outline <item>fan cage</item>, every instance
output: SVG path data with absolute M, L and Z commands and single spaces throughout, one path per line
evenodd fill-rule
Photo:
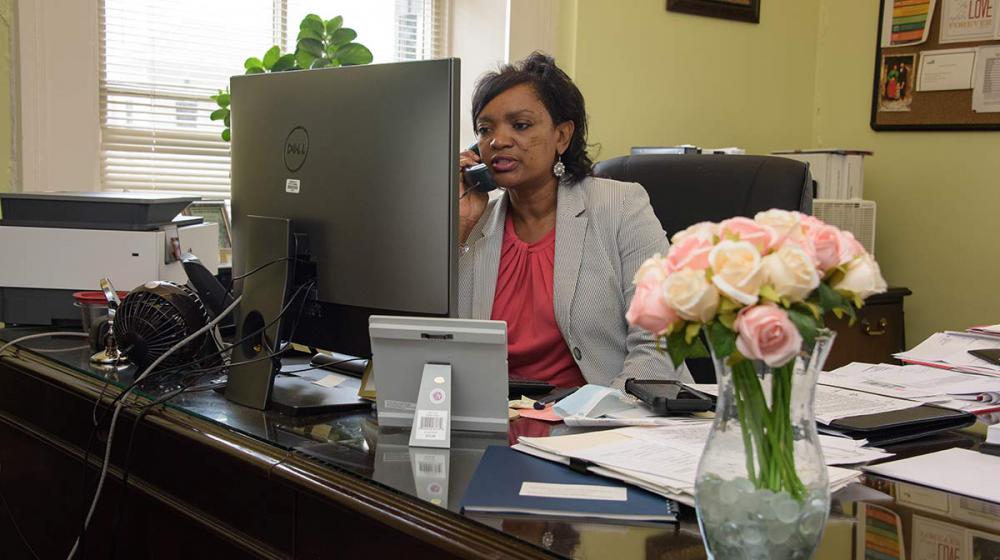
M 114 326 L 114 335 L 126 356 L 140 367 L 147 367 L 171 348 L 207 323 L 208 315 L 198 296 L 188 287 L 168 282 L 158 282 L 144 285 L 130 292 L 123 301 L 116 314 Z M 207 332 L 175 351 L 159 365 L 163 368 L 175 367 L 195 361 L 212 339 Z

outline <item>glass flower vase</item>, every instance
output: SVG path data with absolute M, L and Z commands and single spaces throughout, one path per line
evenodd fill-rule
M 781 367 L 769 367 L 761 361 L 743 360 L 736 362 L 713 355 L 719 390 L 715 419 L 697 470 L 695 493 L 699 524 L 709 557 L 717 559 L 805 559 L 811 557 L 820 539 L 829 511 L 830 496 L 827 471 L 817 432 L 813 407 L 817 377 L 831 349 L 835 333 L 822 329 L 813 343 L 804 343 L 796 358 Z

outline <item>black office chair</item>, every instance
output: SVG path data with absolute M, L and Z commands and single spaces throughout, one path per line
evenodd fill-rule
M 717 221 L 736 216 L 753 217 L 757 212 L 775 208 L 811 213 L 814 186 L 806 163 L 776 156 L 647 154 L 614 158 L 597 163 L 594 170 L 596 175 L 622 181 L 638 182 L 646 188 L 653 208 L 668 236 L 701 221 Z M 714 369 L 709 359 L 688 359 L 687 364 L 696 381 L 702 383 L 715 383 Z
M 684 155 L 648 154 L 633 156 L 623 156 L 599 162 L 594 169 L 596 175 L 629 182 L 638 182 L 646 188 L 653 208 L 668 236 L 700 221 L 718 221 L 735 216 L 751 217 L 759 211 L 776 208 L 812 213 L 813 183 L 806 163 L 775 156 L 723 155 Z

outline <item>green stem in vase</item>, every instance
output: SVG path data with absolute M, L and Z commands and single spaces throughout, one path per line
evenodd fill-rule
M 747 459 L 747 475 L 757 488 L 765 488 L 776 492 L 785 491 L 799 501 L 804 494 L 804 486 L 795 469 L 794 442 L 790 410 L 793 362 L 773 369 L 771 373 L 771 405 L 769 408 L 760 381 L 751 361 L 743 361 L 732 365 L 734 393 Z M 756 461 L 757 469 L 753 468 Z

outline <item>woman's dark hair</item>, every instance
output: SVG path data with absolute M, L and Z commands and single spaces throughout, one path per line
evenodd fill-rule
M 497 71 L 486 74 L 477 82 L 472 101 L 472 120 L 474 128 L 479 115 L 487 104 L 501 93 L 515 86 L 526 83 L 531 85 L 547 110 L 555 125 L 571 120 L 575 126 L 569 146 L 561 157 L 566 169 L 566 179 L 576 182 L 592 174 L 593 163 L 586 152 L 587 118 L 583 96 L 567 74 L 557 67 L 552 57 L 536 51 L 523 60 L 513 65 L 505 64 Z

